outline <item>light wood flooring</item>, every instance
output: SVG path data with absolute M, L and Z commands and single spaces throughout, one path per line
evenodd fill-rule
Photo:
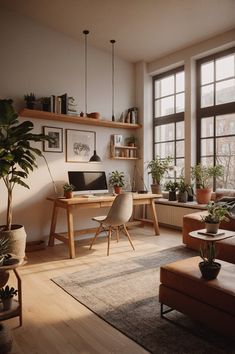
M 107 243 L 106 238 L 99 238 L 90 252 L 88 246 L 90 241 L 88 239 L 76 241 L 76 258 L 71 260 L 68 256 L 66 245 L 60 244 L 35 252 L 28 253 L 28 263 L 19 269 L 23 286 L 23 327 L 18 327 L 18 317 L 5 322 L 12 330 L 14 341 L 14 347 L 12 353 L 17 354 L 78 354 L 96 353 L 142 354 L 147 353 L 144 349 L 112 327 L 94 314 L 51 281 L 50 278 L 66 273 L 70 273 L 93 266 L 99 267 L 113 260 L 124 262 L 126 258 L 138 256 L 151 252 L 153 248 L 161 250 L 181 244 L 181 232 L 172 229 L 160 228 L 161 236 L 154 236 L 152 227 L 132 228 L 130 232 L 136 250 L 134 252 L 124 235 L 118 244 L 114 239 L 111 243 L 110 256 L 106 257 Z

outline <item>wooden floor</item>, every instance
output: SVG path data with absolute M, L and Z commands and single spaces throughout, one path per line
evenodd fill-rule
M 135 246 L 135 253 L 131 248 L 126 238 L 121 238 L 119 243 L 113 240 L 111 244 L 110 257 L 106 256 L 107 243 L 105 238 L 100 238 L 91 251 L 88 250 L 89 239 L 76 242 L 76 259 L 68 259 L 68 253 L 65 244 L 59 244 L 54 247 L 28 254 L 28 263 L 19 269 L 23 286 L 23 327 L 18 327 L 18 317 L 5 322 L 12 330 L 14 341 L 13 354 L 57 354 L 98 353 L 140 354 L 147 353 L 144 349 L 112 327 L 98 317 L 52 282 L 50 278 L 66 273 L 70 273 L 96 265 L 98 267 L 113 260 L 124 262 L 126 258 L 143 255 L 155 248 L 160 250 L 181 244 L 181 232 L 179 231 L 161 228 L 161 236 L 153 236 L 153 228 L 132 228 L 130 232 Z

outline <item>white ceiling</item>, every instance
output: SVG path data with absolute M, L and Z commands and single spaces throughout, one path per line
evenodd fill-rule
M 149 62 L 157 58 L 227 31 L 235 27 L 235 0 L 0 0 L 0 4 L 9 9 L 31 18 L 60 32 L 80 40 L 84 40 L 83 30 L 87 29 L 91 32 L 88 37 L 88 44 L 92 45 L 104 50 L 111 51 L 110 39 L 116 39 L 115 54 L 129 61 L 134 62 L 142 60 Z

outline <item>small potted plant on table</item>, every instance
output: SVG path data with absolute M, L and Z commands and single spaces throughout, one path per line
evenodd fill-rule
M 17 295 L 18 290 L 17 290 L 12 287 L 11 288 L 7 285 L 5 288 L 1 288 L 0 291 L 0 298 L 2 303 L 3 311 L 7 311 L 11 309 L 12 305 L 13 296 Z
M 116 194 L 120 194 L 124 185 L 124 173 L 116 170 L 117 171 L 112 171 L 109 180 L 109 184 L 114 187 L 114 190 Z
M 216 279 L 219 273 L 221 268 L 221 264 L 217 262 L 215 262 L 216 252 L 215 243 L 213 242 L 206 242 L 203 247 L 201 247 L 200 251 L 200 255 L 203 260 L 203 261 L 199 263 L 199 268 L 203 277 L 207 280 L 211 280 Z
M 219 226 L 221 221 L 225 221 L 228 222 L 229 218 L 227 217 L 228 213 L 228 209 L 227 209 L 226 205 L 219 205 L 212 201 L 208 203 L 207 208 L 208 214 L 204 216 L 205 215 L 201 216 L 202 221 L 205 222 L 206 232 L 210 233 L 215 234 L 218 232 Z
M 177 200 L 176 195 L 176 191 L 178 188 L 178 183 L 175 181 L 169 180 L 169 181 L 165 183 L 165 188 L 168 192 L 169 190 L 169 195 L 168 200 L 171 201 L 175 201 Z
M 72 184 L 66 183 L 63 186 L 64 193 L 64 197 L 67 199 L 69 199 L 73 197 L 73 191 L 75 187 Z

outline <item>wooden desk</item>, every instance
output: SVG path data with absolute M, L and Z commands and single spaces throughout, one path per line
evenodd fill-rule
M 75 197 L 71 199 L 57 198 L 49 197 L 46 199 L 54 203 L 51 224 L 49 240 L 48 246 L 54 246 L 54 240 L 57 239 L 67 244 L 69 248 L 69 254 L 70 258 L 75 258 L 74 233 L 75 233 L 73 223 L 73 211 L 76 209 L 84 209 L 110 207 L 112 204 L 115 197 L 113 196 L 99 196 L 95 197 L 88 198 L 80 197 Z M 156 211 L 155 206 L 154 199 L 160 197 L 160 195 L 148 193 L 146 194 L 141 194 L 133 193 L 133 205 L 150 205 L 151 210 L 153 219 L 152 220 L 154 228 L 155 234 L 159 236 L 159 229 Z M 65 235 L 61 235 L 64 233 L 56 233 L 56 229 L 57 217 L 59 208 L 65 209 L 67 216 L 67 231 Z M 76 235 L 81 235 L 89 233 L 94 233 L 97 228 L 90 228 L 76 231 Z M 141 222 L 148 222 L 151 220 L 144 219 L 140 219 Z

